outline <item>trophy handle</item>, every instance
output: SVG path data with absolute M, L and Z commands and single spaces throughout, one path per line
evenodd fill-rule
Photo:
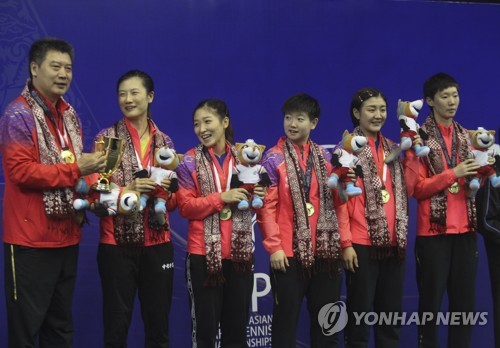
M 103 192 L 110 192 L 110 186 L 109 188 L 110 181 L 109 179 L 114 173 L 118 168 L 121 162 L 123 155 L 125 147 L 124 140 L 119 138 L 111 137 L 103 136 L 105 137 L 99 137 L 96 143 L 96 150 L 103 152 L 106 157 L 106 167 L 103 171 L 99 173 L 100 177 L 97 184 L 96 190 Z
M 102 152 L 104 151 L 104 147 L 105 143 L 104 136 L 100 135 L 96 141 L 95 142 L 95 152 Z

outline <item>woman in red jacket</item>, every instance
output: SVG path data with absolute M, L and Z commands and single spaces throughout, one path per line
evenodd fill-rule
M 408 198 L 416 181 L 405 172 L 415 173 L 418 168 L 418 160 L 413 149 L 406 151 L 404 159 L 398 158 L 387 164 L 385 160 L 398 145 L 383 135 L 382 129 L 387 117 L 387 100 L 382 92 L 374 88 L 363 88 L 355 93 L 351 101 L 350 112 L 355 134 L 365 136 L 369 142 L 358 156 L 362 167 L 363 177 L 357 179 L 356 186 L 362 188 L 363 194 L 349 199 L 347 204 L 350 220 L 350 230 L 346 233 L 341 233 L 341 242 L 346 271 L 348 322 L 345 334 L 346 347 L 369 347 L 370 327 L 364 320 L 358 321 L 353 313 L 358 313 L 374 311 L 378 313 L 400 313 L 402 309 L 402 302 L 408 229 Z M 375 347 L 399 347 L 401 323 L 391 323 L 391 325 L 374 325 Z M 420 137 L 416 136 L 415 141 L 422 145 Z
M 246 328 L 253 285 L 253 260 L 252 221 L 251 212 L 238 210 L 235 206 L 242 200 L 248 198 L 249 192 L 242 188 L 230 189 L 232 169 L 237 163 L 234 148 L 231 144 L 232 132 L 228 110 L 226 104 L 219 100 L 210 99 L 201 102 L 195 109 L 193 117 L 194 130 L 200 142 L 196 147 L 188 151 L 178 169 L 180 187 L 177 196 L 179 211 L 181 215 L 189 220 L 188 233 L 186 275 L 190 297 L 193 329 L 192 333 L 193 347 L 214 347 L 219 324 L 221 331 L 221 347 L 247 347 L 246 338 Z M 264 196 L 264 188 L 257 186 L 254 192 L 260 196 Z
M 145 346 L 169 347 L 168 320 L 172 296 L 174 264 L 173 247 L 171 242 L 167 211 L 161 219 L 155 211 L 152 197 L 143 210 L 133 215 L 118 215 L 103 217 L 100 222 L 100 240 L 97 258 L 103 293 L 104 343 L 105 347 L 125 347 L 136 294 L 138 294 L 145 333 Z M 154 84 L 152 79 L 147 73 L 137 70 L 132 70 L 121 76 L 117 82 L 118 101 L 123 117 L 109 128 L 101 130 L 98 135 L 121 138 L 125 140 L 124 152 L 120 165 L 111 178 L 111 182 L 123 188 L 147 194 L 157 189 L 155 180 L 149 177 L 153 163 L 154 149 L 165 146 L 174 147 L 171 138 L 160 130 L 150 116 L 150 106 L 154 97 Z M 169 194 L 166 210 L 170 211 L 175 209 L 175 194 Z M 168 190 L 172 181 L 166 177 L 161 183 L 162 188 Z

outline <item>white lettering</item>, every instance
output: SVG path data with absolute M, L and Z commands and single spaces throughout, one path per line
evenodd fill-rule
M 378 317 L 377 313 L 373 312 L 370 312 L 365 315 L 365 320 L 364 320 L 366 325 L 370 325 L 371 326 L 377 323 L 378 321 Z M 373 317 L 372 321 L 371 319 L 370 321 L 370 317 Z
M 457 312 L 452 312 L 451 315 L 451 323 L 450 321 L 449 325 L 460 325 L 461 314 L 463 313 Z
M 421 324 L 424 325 L 428 322 L 432 321 L 434 317 L 433 313 L 431 312 L 423 312 L 422 320 Z
M 265 296 L 270 292 L 271 288 L 270 279 L 269 275 L 268 275 L 264 273 L 254 273 L 254 286 L 252 296 L 252 312 L 258 312 L 258 304 L 257 299 Z M 264 284 L 264 288 L 260 290 L 258 288 L 259 284 Z
M 353 314 L 355 317 L 355 321 L 356 325 L 360 325 L 361 321 L 363 317 L 366 313 L 364 312 L 361 313 L 353 312 Z
M 487 319 L 488 313 L 486 312 L 481 312 L 480 315 L 481 318 L 478 324 L 478 325 L 482 326 L 487 324 L 488 320 Z
M 392 325 L 393 312 L 381 312 L 379 315 L 378 325 Z
M 450 313 L 448 312 L 444 313 L 440 312 L 437 315 L 437 321 L 436 325 L 448 325 L 450 317 Z

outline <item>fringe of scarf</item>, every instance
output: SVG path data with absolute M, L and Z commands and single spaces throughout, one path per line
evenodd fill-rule
M 442 155 L 442 150 L 441 146 L 437 140 L 438 126 L 433 115 L 430 114 L 422 127 L 430 137 L 426 143 L 431 150 L 429 154 L 425 159 L 428 170 L 428 175 L 432 176 L 443 172 L 445 168 Z M 431 230 L 436 231 L 441 234 L 446 232 L 447 208 L 447 203 L 448 191 L 444 190 L 431 197 L 430 216 Z M 471 147 L 470 141 L 466 130 L 459 124 L 453 120 L 453 131 L 456 132 L 457 146 L 457 154 L 461 163 L 468 158 Z M 474 197 L 471 197 L 466 200 L 469 225 L 471 230 L 476 230 L 477 223 L 476 218 L 476 213 Z
M 291 195 L 293 204 L 294 214 L 293 248 L 294 254 L 304 269 L 306 276 L 310 276 L 312 271 L 317 270 L 315 266 L 313 270 L 314 263 L 319 260 L 322 270 L 337 270 L 339 266 L 338 260 L 341 256 L 340 237 L 337 218 L 333 205 L 332 193 L 326 184 L 328 178 L 325 159 L 319 146 L 310 140 L 310 152 L 309 156 L 312 156 L 313 167 L 318 180 L 320 199 L 319 215 L 316 234 L 316 249 L 317 255 L 315 259 L 313 251 L 310 225 L 306 207 L 306 201 L 305 194 L 303 189 L 304 183 L 301 175 L 299 174 L 301 170 L 296 152 L 291 141 L 287 138 L 283 144 L 283 150 Z
M 232 214 L 231 260 L 235 269 L 242 272 L 250 272 L 252 269 L 253 258 L 252 251 L 253 247 L 252 236 L 252 214 L 250 210 L 244 211 L 239 210 L 232 207 Z M 206 259 L 208 276 L 204 286 L 216 286 L 225 282 L 222 270 L 222 252 L 220 222 L 219 212 L 207 216 L 204 220 L 204 238 L 206 254 Z M 202 196 L 206 196 L 217 191 L 212 170 L 212 160 L 205 147 L 201 144 L 196 147 L 195 152 L 196 173 Z M 231 145 L 231 155 L 237 162 L 237 157 L 234 149 Z
M 378 259 L 388 258 L 397 255 L 404 260 L 407 246 L 408 222 L 408 201 L 403 166 L 399 160 L 393 161 L 386 165 L 390 168 L 396 211 L 396 217 L 395 226 L 397 245 L 396 249 L 391 245 L 390 236 L 387 219 L 384 208 L 381 191 L 383 184 L 379 176 L 373 155 L 370 146 L 365 146 L 363 150 L 358 156 L 360 160 L 364 176 L 365 211 L 366 221 L 371 243 L 375 247 L 374 256 Z M 382 146 L 386 157 L 396 148 L 396 144 L 388 139 L 380 135 L 380 142 L 379 146 Z M 358 135 L 364 135 L 358 126 L 353 132 Z
M 40 163 L 43 164 L 51 165 L 64 163 L 60 153 L 61 151 L 48 127 L 43 109 L 32 96 L 31 93 L 37 93 L 34 89 L 30 89 L 31 82 L 29 80 L 21 94 L 24 97 L 32 111 L 34 118 L 37 135 Z M 70 231 L 73 223 L 72 219 L 76 214 L 72 205 L 73 199 L 73 190 L 70 188 L 60 188 L 58 189 L 45 190 L 42 192 L 45 211 L 49 219 L 49 229 L 54 230 L 60 230 L 64 232 Z M 76 159 L 80 158 L 83 151 L 83 146 L 78 118 L 72 106 L 62 115 L 64 125 L 69 136 L 74 150 Z M 64 226 L 61 225 L 63 219 L 68 219 Z M 50 219 L 57 220 L 57 223 L 50 223 Z M 61 99 L 65 102 L 62 96 Z

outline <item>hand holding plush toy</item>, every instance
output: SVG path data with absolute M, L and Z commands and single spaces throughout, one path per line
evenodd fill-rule
M 139 194 L 138 192 L 125 189 L 121 189 L 116 184 L 112 183 L 110 185 L 110 192 L 104 192 L 98 191 L 93 187 L 89 187 L 83 178 L 80 178 L 77 183 L 75 190 L 86 198 L 79 198 L 74 200 L 73 205 L 74 209 L 77 210 L 89 209 L 94 212 L 99 216 L 111 216 L 119 214 L 128 215 L 135 213 L 138 209 L 139 201 Z M 103 209 L 98 211 L 94 207 L 99 204 Z
M 486 130 L 482 127 L 478 127 L 478 130 L 470 130 L 469 135 L 473 149 L 470 156 L 482 167 L 478 171 L 477 176 L 472 179 L 469 184 L 470 194 L 471 196 L 476 193 L 480 186 L 480 179 L 483 175 L 489 177 L 492 186 L 496 188 L 500 186 L 500 178 L 496 174 L 495 168 L 493 166 L 496 156 L 498 159 L 499 154 L 494 142 L 494 138 L 495 130 Z
M 154 197 L 155 201 L 154 208 L 158 222 L 162 225 L 165 224 L 165 215 L 167 210 L 166 206 L 166 202 L 168 198 L 169 192 L 174 193 L 178 191 L 178 180 L 177 175 L 174 170 L 176 169 L 182 159 L 182 155 L 177 154 L 174 149 L 170 149 L 167 145 L 163 147 L 156 148 L 154 152 L 154 162 L 151 168 L 150 178 L 154 180 L 157 186 L 152 192 L 147 193 L 142 193 L 140 197 L 140 209 L 143 210 L 146 206 L 149 197 Z M 168 191 L 161 186 L 161 181 L 166 178 L 169 178 L 171 182 Z
M 327 186 L 330 188 L 336 188 L 339 181 L 347 183 L 345 193 L 351 197 L 360 195 L 362 192 L 361 188 L 355 186 L 354 184 L 347 176 L 349 169 L 353 167 L 357 176 L 362 178 L 363 176 L 359 158 L 355 156 L 361 152 L 368 142 L 367 137 L 356 135 L 345 130 L 342 140 L 340 145 L 334 148 L 333 154 L 331 162 L 334 168 L 330 177 L 327 182 Z
M 248 139 L 245 143 L 236 143 L 235 146 L 239 162 L 233 169 L 233 173 L 230 186 L 233 188 L 243 187 L 253 196 L 251 206 L 255 209 L 259 209 L 263 207 L 263 202 L 261 198 L 253 194 L 253 189 L 256 184 L 266 187 L 271 184 L 270 179 L 264 167 L 259 164 L 266 146 L 256 144 L 252 139 Z M 248 200 L 241 200 L 237 206 L 239 210 L 248 210 L 250 205 Z
M 389 163 L 396 159 L 402 151 L 405 151 L 413 147 L 416 156 L 420 157 L 424 157 L 428 155 L 430 151 L 429 146 L 423 146 L 414 143 L 415 135 L 419 134 L 423 140 L 427 140 L 428 138 L 427 134 L 421 129 L 416 121 L 418 117 L 419 112 L 423 105 L 423 100 L 407 101 L 403 101 L 399 98 L 398 103 L 397 113 L 401 129 L 400 140 L 401 140 L 400 147 L 386 158 L 385 163 Z

